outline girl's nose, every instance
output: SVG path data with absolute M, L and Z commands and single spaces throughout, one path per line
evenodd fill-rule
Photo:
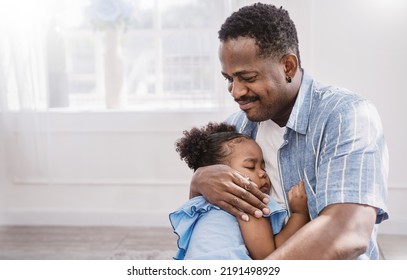
M 264 170 L 260 170 L 262 171 L 259 171 L 259 177 L 262 178 L 266 177 L 266 172 Z

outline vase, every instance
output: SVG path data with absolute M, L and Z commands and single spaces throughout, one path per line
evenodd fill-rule
M 123 93 L 124 75 L 124 66 L 122 54 L 122 46 L 121 42 L 123 31 L 121 28 L 109 28 L 104 31 L 103 37 L 103 58 L 104 80 L 104 84 L 105 104 L 106 108 L 111 109 L 116 109 L 122 107 L 123 103 L 123 99 L 124 91 Z
M 66 64 L 66 58 L 65 43 L 61 34 L 57 28 L 57 24 L 53 21 L 49 27 L 46 36 L 46 49 L 47 47 L 46 56 L 48 96 L 48 108 L 54 108 L 69 107 L 69 91 L 68 78 Z

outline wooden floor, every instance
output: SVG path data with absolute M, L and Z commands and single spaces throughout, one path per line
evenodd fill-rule
M 53 260 L 57 259 L 68 260 L 94 260 L 117 259 L 171 259 L 177 247 L 177 238 L 170 228 L 140 228 L 118 227 L 60 227 L 40 226 L 36 227 L 20 226 L 13 226 L 11 227 L 0 227 L 0 259 L 14 259 L 21 260 L 28 259 Z M 153 256 L 142 257 L 148 252 Z
M 382 257 L 383 259 L 392 260 L 407 260 L 407 235 L 379 235 L 378 237 L 378 241 L 381 252 Z
M 0 259 L 7 260 L 11 259 L 20 260 L 30 259 L 51 260 L 55 259 L 68 260 L 87 260 L 124 259 L 171 259 L 176 250 L 177 237 L 170 228 L 100 227 L 64 227 L 38 226 L 34 227 L 24 226 L 0 227 Z M 389 235 L 379 235 L 379 242 L 382 258 L 394 260 L 400 259 L 407 260 L 407 236 Z

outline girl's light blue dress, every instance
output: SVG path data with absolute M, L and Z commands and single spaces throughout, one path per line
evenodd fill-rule
M 251 259 L 242 237 L 238 222 L 235 217 L 216 206 L 207 202 L 202 196 L 198 196 L 188 201 L 175 211 L 168 216 L 174 231 L 179 236 L 178 243 L 178 251 L 173 259 L 179 260 L 189 259 L 232 260 L 238 260 Z M 268 216 L 272 225 L 273 233 L 276 234 L 281 231 L 287 217 L 287 210 L 282 207 L 269 197 L 270 201 L 268 205 L 271 213 Z

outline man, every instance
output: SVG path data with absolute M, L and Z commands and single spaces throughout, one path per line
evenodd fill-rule
M 367 100 L 347 90 L 331 86 L 324 86 L 312 79 L 301 67 L 296 29 L 286 10 L 274 6 L 260 3 L 241 8 L 227 19 L 219 31 L 220 44 L 219 53 L 223 76 L 228 80 L 228 89 L 241 110 L 227 120 L 238 127 L 239 131 L 254 137 L 263 150 L 267 171 L 270 175 L 273 185 L 272 197 L 287 207 L 286 192 L 302 179 L 305 183 L 311 220 L 278 249 L 270 255 L 268 259 L 379 259 L 379 254 L 376 240 L 378 224 L 388 218 L 386 203 L 387 191 L 388 156 L 380 119 L 376 110 Z M 202 195 L 210 202 L 219 206 L 235 216 L 242 219 L 258 217 L 267 212 L 265 197 L 248 180 L 227 166 L 218 165 L 197 169 L 192 180 L 190 196 Z

